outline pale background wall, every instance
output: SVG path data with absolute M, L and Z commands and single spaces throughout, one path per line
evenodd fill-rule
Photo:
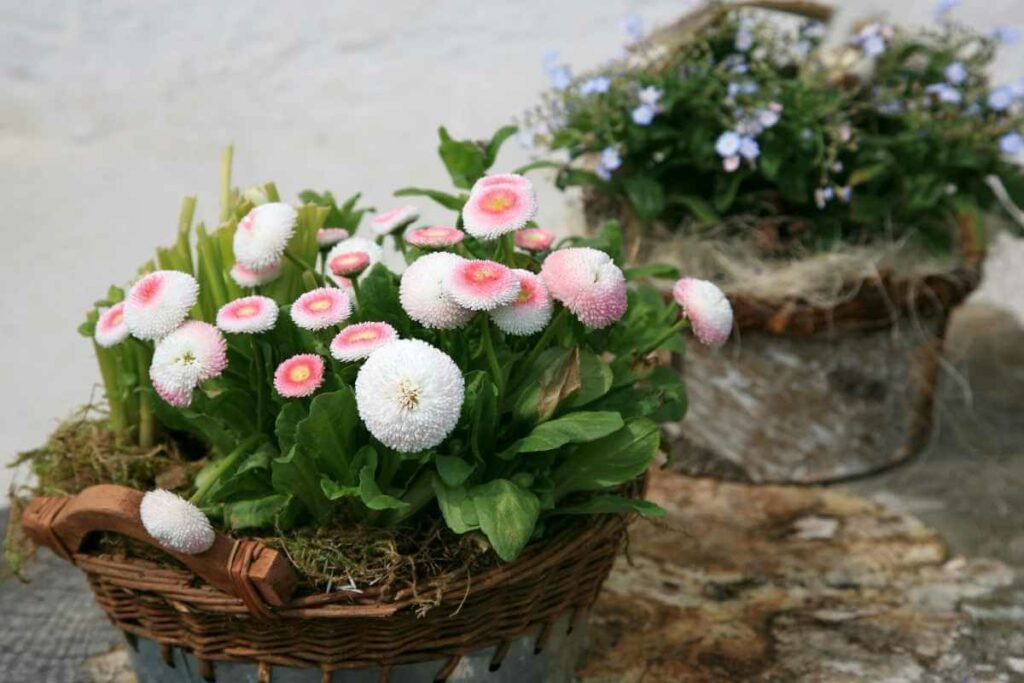
M 172 237 L 181 196 L 198 192 L 202 217 L 214 214 L 219 150 L 230 141 L 236 145 L 236 178 L 242 185 L 274 179 L 289 197 L 309 185 L 341 193 L 362 190 L 373 205 L 387 207 L 391 190 L 406 184 L 445 186 L 447 180 L 434 154 L 436 126 L 443 123 L 459 136 L 484 136 L 513 116 L 547 85 L 540 63 L 545 49 L 556 46 L 577 68 L 597 64 L 617 49 L 623 38 L 622 18 L 634 11 L 650 26 L 677 17 L 686 0 L 582 0 L 494 2 L 460 0 L 351 2 L 237 2 L 94 0 L 0 0 L 0 459 L 0 464 L 42 441 L 58 419 L 86 400 L 97 377 L 89 344 L 74 333 L 85 309 L 112 282 L 126 282 L 136 266 Z M 967 0 L 957 15 L 985 29 L 1005 23 L 1024 30 L 1024 4 L 1018 0 Z M 846 0 L 844 17 L 880 12 L 897 21 L 927 22 L 933 9 L 930 0 Z M 540 217 L 545 225 L 565 231 L 579 224 L 573 209 L 557 193 L 543 192 Z M 1024 287 L 1019 275 L 1024 258 L 1018 251 L 986 295 L 1004 303 Z M 997 68 L 1002 80 L 1019 75 L 1024 44 L 1007 49 Z M 506 168 L 526 160 L 518 149 L 499 160 Z M 2 470 L 0 489 L 6 490 L 11 471 Z

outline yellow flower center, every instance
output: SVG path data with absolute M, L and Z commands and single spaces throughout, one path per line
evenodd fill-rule
M 373 341 L 377 339 L 379 335 L 375 330 L 364 330 L 351 335 L 348 340 L 351 342 L 356 342 Z
M 315 300 L 309 304 L 308 309 L 314 312 L 322 312 L 328 310 L 331 306 L 331 300 L 324 298 Z
M 294 382 L 302 382 L 308 379 L 311 375 L 311 369 L 306 365 L 298 365 L 289 370 L 289 379 Z
M 236 316 L 242 318 L 246 318 L 251 317 L 257 314 L 258 310 L 257 306 L 250 304 L 239 307 L 236 311 Z
M 475 282 L 481 282 L 492 279 L 497 275 L 494 269 L 488 266 L 484 266 L 474 270 L 471 277 Z
M 407 380 L 404 379 L 399 382 L 398 389 L 398 399 L 401 406 L 404 410 L 413 410 L 418 406 L 419 400 L 419 391 L 417 387 Z
M 513 205 L 513 200 L 511 196 L 505 193 L 496 193 L 487 199 L 485 204 L 486 208 L 494 212 L 501 212 L 506 210 Z

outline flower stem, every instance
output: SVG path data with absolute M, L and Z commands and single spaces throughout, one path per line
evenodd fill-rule
M 152 357 L 152 351 L 145 342 L 137 341 L 135 344 L 136 371 L 138 376 L 139 402 L 139 419 L 138 442 L 140 447 L 149 448 L 154 445 L 156 428 L 153 406 L 152 385 L 149 375 L 149 368 Z
M 680 318 L 680 320 L 675 324 L 645 350 L 641 353 L 639 355 L 643 356 L 656 350 L 663 344 L 674 336 L 678 334 L 689 325 L 689 321 L 684 318 Z
M 524 378 L 528 373 L 528 370 L 536 361 L 549 344 L 561 326 L 562 322 L 568 315 L 568 310 L 563 307 L 558 312 L 545 330 L 540 338 L 527 356 L 522 362 L 523 374 Z
M 190 498 L 190 502 L 198 507 L 201 506 L 206 496 L 215 484 L 243 454 L 247 453 L 260 439 L 261 435 L 253 435 L 243 441 L 230 453 L 214 464 L 209 475 L 203 483 Z
M 496 386 L 500 395 L 504 394 L 504 378 L 502 369 L 499 363 L 494 350 L 491 336 L 490 323 L 487 315 L 483 312 L 479 317 L 481 321 L 482 341 L 485 354 Z
M 310 272 L 319 286 L 325 286 L 325 278 L 321 276 L 316 268 L 312 266 L 302 258 L 296 254 L 290 249 L 285 249 L 285 257 L 301 269 Z
M 115 434 L 118 443 L 122 443 L 126 434 L 125 407 L 120 382 L 117 363 L 113 351 L 101 347 L 94 342 L 94 348 L 104 386 L 108 406 L 110 425 Z
M 231 212 L 231 173 L 233 158 L 233 146 L 228 146 L 223 153 L 221 161 L 220 211 L 220 221 L 223 223 L 229 219 Z

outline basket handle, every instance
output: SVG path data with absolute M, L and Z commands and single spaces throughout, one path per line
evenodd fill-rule
M 72 497 L 37 497 L 30 502 L 23 514 L 22 525 L 27 535 L 37 544 L 46 546 L 63 558 L 72 562 L 89 534 L 99 531 L 116 532 L 153 546 L 173 557 L 209 584 L 243 601 L 253 616 L 271 617 L 270 606 L 283 606 L 289 601 L 297 585 L 297 575 L 284 555 L 253 540 L 236 539 L 216 531 L 213 545 L 202 553 L 191 555 L 175 552 L 164 547 L 144 529 L 139 511 L 143 493 L 124 486 L 103 484 L 90 487 Z

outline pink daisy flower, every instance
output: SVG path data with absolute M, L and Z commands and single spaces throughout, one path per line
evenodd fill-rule
M 445 290 L 456 303 L 468 309 L 478 311 L 487 311 L 509 303 L 515 299 L 520 289 L 519 280 L 511 269 L 497 262 L 486 260 L 465 260 L 450 271 L 444 283 Z
M 382 236 L 389 234 L 403 228 L 419 218 L 419 211 L 414 205 L 407 205 L 375 215 L 370 221 L 370 227 L 375 235 Z
M 150 273 L 142 278 L 131 288 L 125 301 L 124 320 L 130 332 L 139 339 L 155 340 L 165 336 L 179 327 L 198 300 L 199 286 L 195 278 L 186 273 L 172 270 L 161 270 Z
M 673 287 L 673 297 L 682 309 L 683 316 L 691 321 L 695 335 L 701 343 L 711 346 L 720 346 L 726 342 L 732 330 L 733 322 L 733 311 L 730 303 L 721 289 L 711 282 L 694 278 L 681 278 Z
M 287 244 L 295 230 L 297 219 L 297 212 L 295 208 L 283 202 L 274 202 L 256 206 L 239 222 L 233 238 L 234 253 L 237 262 L 252 270 L 265 268 L 281 261 Z
M 466 260 L 459 256 L 450 252 L 437 252 L 421 256 L 409 266 L 402 275 L 399 294 L 400 303 L 403 309 L 411 318 L 427 328 L 436 329 L 455 329 L 463 326 L 472 318 L 473 312 L 457 304 L 445 291 L 444 283 L 451 271 Z
M 397 331 L 391 325 L 381 322 L 364 322 L 345 327 L 331 342 L 330 349 L 332 356 L 340 361 L 349 362 L 366 358 L 370 353 L 379 348 L 398 339 Z
M 304 293 L 291 305 L 291 316 L 296 325 L 307 330 L 321 330 L 340 323 L 346 319 L 351 313 L 351 303 L 347 294 L 340 289 L 332 287 L 323 287 Z
M 490 311 L 490 316 L 499 329 L 510 335 L 527 336 L 541 331 L 551 319 L 553 308 L 553 301 L 542 279 L 529 271 L 515 268 L 513 272 L 519 281 L 520 291 L 514 300 L 510 303 Z
M 532 186 L 525 178 L 520 182 L 512 182 L 494 183 L 494 176 L 488 176 L 479 180 L 474 186 L 463 210 L 462 214 L 466 232 L 479 239 L 486 240 L 495 239 L 506 233 L 521 229 L 533 218 L 536 212 L 536 202 Z
M 220 330 L 206 322 L 190 320 L 184 323 L 174 331 L 164 337 L 156 344 L 149 372 L 154 389 L 167 402 L 177 407 L 189 406 L 193 392 L 202 382 L 219 376 L 227 366 L 227 345 Z
M 323 383 L 325 368 L 323 359 L 315 354 L 298 354 L 282 362 L 275 371 L 274 380 L 275 389 L 283 398 L 296 398 L 307 397 L 314 393 Z
M 506 185 L 527 188 L 532 191 L 532 182 L 524 176 L 519 174 L 509 173 L 504 174 L 493 174 L 482 177 L 475 183 L 474 188 L 479 187 L 492 187 Z
M 542 266 L 541 277 L 554 299 L 560 301 L 587 327 L 598 329 L 606 327 L 620 319 L 625 312 L 627 304 L 625 276 L 606 253 L 589 247 L 581 247 L 558 250 L 548 255 Z
M 237 263 L 230 269 L 230 275 L 235 282 L 241 287 L 246 288 L 253 288 L 270 282 L 276 279 L 280 276 L 282 268 L 282 264 L 278 262 L 264 268 L 255 270 L 248 268 L 241 263 Z
M 453 246 L 463 240 L 465 233 L 455 228 L 442 226 L 432 226 L 412 229 L 405 233 L 404 238 L 408 243 L 422 249 L 438 249 Z
M 361 252 L 367 254 L 369 258 L 369 262 L 366 268 L 368 270 L 381 261 L 383 255 L 383 251 L 381 247 L 373 241 L 362 237 L 350 237 L 331 248 L 326 257 L 326 262 L 330 264 L 341 255 L 356 252 Z
M 318 245 L 322 250 L 333 246 L 349 237 L 349 231 L 342 228 L 321 228 L 317 230 L 316 238 Z
M 528 251 L 534 251 L 538 252 L 548 250 L 554 242 L 555 237 L 554 233 L 538 228 L 527 228 L 516 232 L 514 238 L 516 246 Z
M 124 319 L 125 302 L 120 302 L 111 307 L 104 310 L 100 314 L 95 327 L 94 339 L 99 346 L 106 348 L 119 344 L 130 334 Z
M 329 268 L 334 275 L 341 276 L 352 276 L 357 275 L 366 269 L 370 263 L 370 257 L 368 253 L 361 251 L 351 251 L 336 255 L 328 263 Z
M 277 304 L 273 299 L 263 296 L 250 296 L 234 300 L 224 305 L 218 312 L 216 318 L 217 327 L 226 332 L 233 333 L 262 333 L 270 330 L 275 326 L 279 310 Z

